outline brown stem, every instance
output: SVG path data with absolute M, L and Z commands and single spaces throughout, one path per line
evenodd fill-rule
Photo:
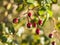
M 24 15 L 28 13 L 29 11 L 29 10 L 33 10 L 37 8 L 39 6 L 34 7 L 33 9 L 29 9 L 29 7 L 28 5 L 28 11 L 22 15 Z

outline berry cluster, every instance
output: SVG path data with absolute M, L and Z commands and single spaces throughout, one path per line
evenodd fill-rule
M 38 22 L 33 22 L 29 21 L 30 18 L 32 21 L 31 16 L 32 18 L 32 13 L 30 12 L 29 11 L 27 15 L 28 19 L 27 27 L 29 28 L 33 28 L 32 27 L 36 28 L 36 32 L 35 30 L 36 34 L 38 34 L 39 36 L 40 32 L 39 25 L 40 27 L 43 23 L 44 22 L 40 19 L 38 19 Z M 18 23 L 19 21 L 19 19 L 18 18 L 14 18 L 13 21 L 13 23 Z M 53 34 L 51 32 L 49 35 L 49 38 L 53 38 Z M 55 45 L 55 41 L 54 41 L 50 44 Z
M 35 22 L 35 21 L 34 22 L 29 21 L 29 18 L 31 18 L 32 14 L 31 12 L 28 12 L 27 17 L 30 17 L 28 18 L 28 23 L 27 23 L 27 26 L 28 28 L 35 27 L 36 28 L 36 34 L 38 34 L 39 35 L 40 34 L 40 29 L 38 28 L 38 25 L 42 25 L 43 21 L 39 19 L 38 22 Z M 31 20 L 32 20 L 32 19 Z

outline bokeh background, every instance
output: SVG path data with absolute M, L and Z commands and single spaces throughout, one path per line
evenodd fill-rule
M 20 37 L 17 36 L 16 35 L 5 34 L 6 37 L 8 37 L 10 41 L 13 39 L 17 40 L 17 42 L 13 42 L 13 44 L 9 44 L 9 45 L 18 45 L 17 43 L 19 43 L 19 45 L 20 45 L 21 41 L 26 38 L 27 35 L 30 35 L 30 36 L 35 36 L 36 39 L 36 35 L 32 35 L 32 34 L 34 31 L 31 32 L 31 31 L 28 31 L 28 29 L 25 27 L 21 26 L 24 25 L 24 23 L 26 21 L 26 19 L 23 20 L 22 17 L 26 17 L 23 15 L 27 11 L 27 9 L 20 12 L 18 12 L 20 10 L 16 11 L 16 8 L 18 8 L 18 6 L 21 6 L 22 7 L 23 6 L 16 3 L 14 0 L 0 0 L 0 23 L 2 23 L 4 26 L 6 21 L 7 22 L 7 19 L 9 21 L 12 22 L 13 18 L 15 18 L 15 17 L 20 17 L 22 21 L 19 24 L 15 25 L 13 23 L 14 27 L 16 29 L 16 33 L 19 28 L 21 28 L 24 32 L 22 35 L 19 35 Z M 51 40 L 56 40 L 56 43 L 57 43 L 56 45 L 60 45 L 60 0 L 57 1 L 57 4 L 54 4 L 52 5 L 52 11 L 53 11 L 53 19 L 49 20 L 45 24 L 43 28 L 44 29 L 44 32 L 47 37 L 49 35 L 49 33 L 51 33 L 52 31 L 56 30 L 57 32 L 54 33 L 54 39 Z M 0 45 L 8 45 L 7 43 L 3 43 L 0 41 Z M 25 44 L 25 43 L 22 44 L 21 45 L 28 45 L 28 43 Z M 33 11 L 32 10 L 30 10 L 33 13 Z M 37 44 L 37 45 L 41 45 L 41 44 Z M 54 22 L 53 22 L 53 19 L 54 19 Z M 8 23 L 8 25 L 11 25 Z M 5 33 L 4 31 L 3 32 Z M 22 32 L 22 31 L 19 31 Z M 4 29 L 5 29 L 6 27 Z M 58 23 L 59 23 L 59 24 Z M 34 30 L 34 29 L 33 29 Z M 31 35 L 30 34 L 31 34 Z M 38 36 L 37 36 L 38 37 Z M 11 39 L 11 40 L 10 39 Z M 16 43 L 16 44 L 15 43 Z M 33 44 L 34 45 L 34 44 Z

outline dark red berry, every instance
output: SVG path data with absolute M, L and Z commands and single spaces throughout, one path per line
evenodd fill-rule
M 34 21 L 33 26 L 34 27 L 38 26 L 37 25 Z
M 28 28 L 31 28 L 32 26 L 31 22 L 30 24 L 29 22 L 27 25 Z
M 38 27 L 36 30 L 36 34 L 40 34 L 40 29 Z
M 49 34 L 49 38 L 52 38 L 53 36 L 53 34 Z
M 29 12 L 28 15 L 30 18 L 32 14 Z
M 54 42 L 53 40 L 52 45 L 56 45 L 55 40 Z
M 42 25 L 43 21 L 42 23 L 42 20 L 39 20 L 38 23 L 40 25 Z
M 13 21 L 13 23 L 18 23 L 18 18 L 14 18 Z

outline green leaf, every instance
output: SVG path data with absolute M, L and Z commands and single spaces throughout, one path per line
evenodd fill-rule
M 56 24 L 57 27 L 60 31 L 60 22 Z
M 9 23 L 6 23 L 7 28 L 8 26 L 9 33 L 13 33 L 14 35 L 15 31 L 12 23 L 8 22 Z
M 49 8 L 51 8 L 51 4 L 47 4 L 45 5 Z
M 48 17 L 46 17 L 43 22 L 42 26 L 44 26 L 45 22 L 46 24 L 47 18 Z
M 39 15 L 43 15 L 45 13 L 46 9 L 46 7 L 43 7 L 38 11 Z
M 40 10 L 46 11 L 46 7 L 44 5 Z
M 46 41 L 50 39 L 48 37 L 44 35 L 45 41 Z
M 52 0 L 52 3 L 55 4 L 57 3 L 57 0 Z
M 35 15 L 33 20 L 31 20 L 32 23 L 35 22 L 37 23 L 38 21 L 38 19 Z
M 49 17 L 52 17 L 53 16 L 53 12 L 51 10 L 47 10 L 47 11 L 49 15 Z
M 50 45 L 50 41 L 49 40 L 45 42 L 45 45 Z
M 45 11 L 41 10 L 37 13 L 39 13 L 39 15 L 43 15 Z
M 38 38 L 37 43 L 40 43 L 40 39 L 39 40 Z
M 4 36 L 1 37 L 3 43 L 5 43 L 7 40 L 8 39 Z
M 48 4 L 53 2 L 50 0 L 46 0 L 46 1 Z
M 42 0 L 37 0 L 37 2 L 41 5 Z
M 35 0 L 27 0 L 27 3 L 34 3 Z
M 17 9 L 18 12 L 22 11 L 24 8 L 23 4 L 19 5 L 19 7 Z
M 9 28 L 9 32 L 14 34 L 15 32 L 14 27 L 11 25 Z

